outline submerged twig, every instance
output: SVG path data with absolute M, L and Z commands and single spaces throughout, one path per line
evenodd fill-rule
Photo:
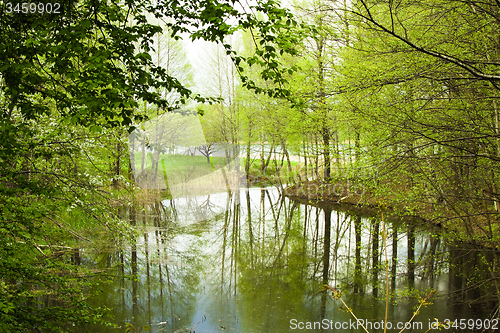
M 408 322 L 410 324 L 419 312 L 422 306 L 431 304 L 427 302 L 427 299 L 437 291 L 434 289 L 430 291 L 430 292 L 425 298 L 420 300 L 420 304 L 416 311 L 414 311 L 413 315 L 409 321 Z M 405 326 L 397 333 L 402 333 L 406 328 L 406 324 Z
M 325 285 L 323 286 L 331 290 L 334 294 L 334 298 L 340 299 L 341 301 L 344 305 L 346 309 L 354 318 L 359 325 L 363 328 L 365 332 L 370 333 L 365 327 L 359 320 L 354 313 L 351 308 L 349 308 L 342 298 L 340 292 L 337 291 L 332 287 L 328 285 Z

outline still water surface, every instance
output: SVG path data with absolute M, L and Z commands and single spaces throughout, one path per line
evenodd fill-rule
M 103 292 L 92 301 L 94 306 L 110 307 L 116 322 L 122 328 L 88 327 L 93 332 L 124 332 L 125 323 L 131 323 L 138 329 L 148 324 L 153 332 L 338 332 L 362 332 L 362 327 L 339 329 L 342 322 L 353 323 L 352 315 L 340 308 L 344 305 L 326 292 L 320 292 L 322 285 L 327 284 L 341 290 L 343 299 L 359 318 L 372 324 L 371 332 L 383 332 L 379 328 L 385 312 L 385 252 L 383 247 L 382 226 L 379 220 L 297 203 L 281 196 L 276 188 L 252 188 L 236 192 L 152 202 L 144 205 L 144 210 L 135 209 L 127 212 L 128 219 L 141 232 L 136 242 L 126 248 L 100 252 L 81 250 L 81 262 L 91 268 L 110 268 L 112 280 L 101 285 Z M 431 299 L 433 304 L 423 308 L 414 320 L 416 326 L 407 332 L 426 332 L 434 319 L 485 319 L 493 313 L 490 303 L 479 305 L 469 303 L 486 295 L 487 291 L 477 289 L 460 292 L 467 284 L 466 272 L 477 256 L 469 251 L 449 248 L 442 236 L 432 236 L 435 232 L 425 225 L 411 226 L 403 221 L 386 222 L 391 302 L 387 319 L 394 328 L 388 332 L 398 332 L 396 324 L 407 322 L 418 304 L 418 296 L 409 289 L 414 288 L 424 297 L 435 288 L 439 297 Z

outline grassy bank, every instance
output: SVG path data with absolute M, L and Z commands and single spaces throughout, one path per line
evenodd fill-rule
M 170 186 L 184 183 L 196 178 L 206 176 L 227 166 L 229 161 L 224 157 L 210 157 L 210 164 L 205 156 L 195 156 L 175 154 L 160 154 L 158 169 L 158 173 L 162 174 L 166 180 L 166 184 Z M 286 183 L 297 176 L 300 166 L 298 162 L 291 161 L 292 170 L 288 171 L 288 165 L 280 162 L 275 163 L 272 159 L 264 171 L 261 168 L 261 159 L 250 159 L 250 165 L 248 179 L 250 186 L 269 186 L 282 183 Z M 152 172 L 153 157 L 152 153 L 148 153 L 143 165 L 142 157 L 139 153 L 135 155 L 135 160 L 136 180 L 141 180 Z M 236 167 L 244 178 L 246 177 L 245 172 L 246 158 L 241 158 L 235 161 L 230 161 L 233 165 L 240 163 Z

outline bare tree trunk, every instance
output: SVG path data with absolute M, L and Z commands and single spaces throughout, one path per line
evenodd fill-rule
M 265 163 L 261 164 L 261 169 L 264 174 L 265 174 L 270 162 L 272 156 L 275 149 L 275 148 L 274 137 L 271 146 L 271 148 L 268 156 L 266 160 L 265 159 Z
M 331 176 L 330 154 L 330 135 L 329 130 L 325 125 L 322 130 L 323 147 L 324 165 L 324 180 L 326 181 L 330 180 Z
M 265 168 L 264 166 L 265 160 L 264 151 L 265 147 L 264 142 L 264 138 L 262 134 L 261 135 L 261 144 L 260 157 L 260 161 L 261 165 L 260 168 L 263 173 Z
M 495 113 L 495 132 L 497 136 L 497 151 L 497 156 L 500 157 L 500 138 L 498 138 L 500 134 L 499 121 L 499 113 L 497 104 L 496 100 L 493 100 L 493 104 Z M 492 169 L 492 187 L 494 194 L 493 193 L 494 208 L 496 212 L 500 212 L 500 203 L 498 199 L 498 189 L 496 183 L 496 178 L 495 173 Z
M 408 242 L 407 246 L 408 252 L 407 256 L 408 264 L 407 262 L 408 268 L 408 278 L 410 286 L 411 287 L 413 287 L 414 283 L 415 275 L 415 236 L 414 229 L 415 229 L 414 225 L 410 224 L 408 225 L 407 238 L 407 242 Z
M 142 174 L 145 180 L 147 179 L 147 161 L 146 144 L 144 139 L 141 144 L 142 151 L 141 154 L 141 176 Z
M 307 156 L 306 143 L 304 140 L 303 144 L 304 158 L 305 177 L 307 181 L 308 178 L 308 169 Z
M 135 139 L 133 136 L 130 141 L 129 154 L 129 163 L 128 176 L 130 181 L 133 181 L 135 176 L 137 175 L 136 173 L 135 166 L 136 168 L 135 161 Z
M 372 256 L 372 281 L 373 295 L 375 298 L 378 297 L 378 283 L 379 261 L 379 255 L 380 251 L 379 244 L 379 236 L 380 222 L 376 219 L 374 220 L 373 231 Z
M 397 257 L 398 253 L 397 244 L 398 231 L 396 226 L 393 223 L 392 229 L 393 227 L 392 238 L 392 257 L 391 278 L 391 286 L 394 291 L 396 283 L 397 263 Z
M 113 177 L 113 179 L 112 184 L 115 189 L 118 187 L 118 176 L 120 176 L 121 166 L 121 150 L 122 148 L 120 142 L 117 142 L 115 145 L 115 150 L 117 154 L 116 157 L 114 171 L 115 177 Z
M 251 148 L 251 134 L 252 132 L 251 123 L 249 123 L 248 136 L 248 140 L 246 152 L 245 171 L 247 182 L 249 182 L 250 174 L 250 168 Z
M 286 148 L 284 141 L 281 137 L 280 139 L 281 145 L 284 155 L 286 156 L 288 168 L 288 172 L 291 172 L 292 170 L 291 162 L 290 159 L 288 151 Z
M 315 135 L 315 149 L 314 153 L 315 157 L 315 174 L 317 179 L 319 179 L 319 160 L 318 147 L 317 138 Z

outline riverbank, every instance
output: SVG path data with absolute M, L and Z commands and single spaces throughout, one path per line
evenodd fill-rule
M 384 215 L 387 220 L 392 220 L 405 218 L 426 223 L 441 228 L 446 231 L 447 237 L 454 242 L 471 245 L 477 248 L 486 248 L 500 251 L 500 240 L 498 236 L 500 228 L 499 222 L 491 217 L 478 214 L 471 209 L 458 213 L 455 205 L 445 202 L 427 202 L 423 199 L 410 205 L 412 199 L 404 194 L 404 189 L 391 189 L 386 196 L 375 196 L 370 190 L 358 185 L 347 183 L 343 184 L 339 183 L 335 184 L 323 183 L 317 180 L 296 183 L 285 188 L 284 196 L 301 203 L 344 211 L 349 214 L 369 217 L 380 216 L 382 206 L 384 211 Z M 389 195 L 393 191 L 398 191 L 398 198 L 405 198 L 398 201 Z
M 317 180 L 305 181 L 288 186 L 284 190 L 284 195 L 293 200 L 305 204 L 311 204 L 323 208 L 333 208 L 347 212 L 354 215 L 359 215 L 370 217 L 379 215 L 383 206 L 387 218 L 392 219 L 405 217 L 423 220 L 423 218 L 407 213 L 402 214 L 396 212 L 394 203 L 384 202 L 375 198 L 367 189 L 358 184 L 348 182 L 343 184 L 340 183 L 334 184 L 323 183 Z

